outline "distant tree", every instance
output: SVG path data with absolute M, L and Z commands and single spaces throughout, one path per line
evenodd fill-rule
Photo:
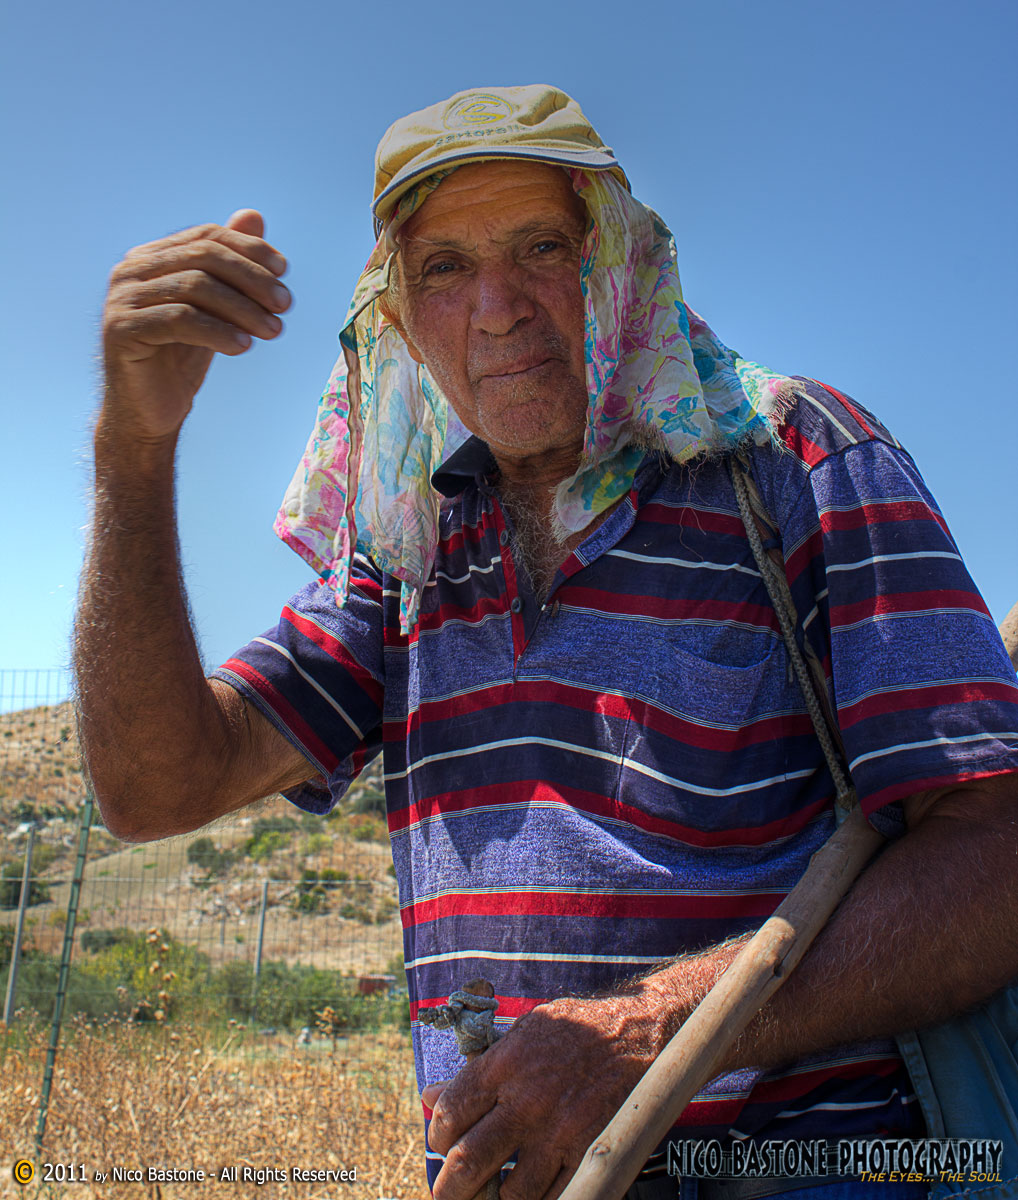
M 220 850 L 216 845 L 211 837 L 202 836 L 189 843 L 186 854 L 188 862 L 194 866 L 203 869 L 208 877 L 224 873 L 231 861 L 231 856 L 229 852 Z
M 20 903 L 22 877 L 24 869 L 24 860 L 9 862 L 0 868 L 0 909 L 16 909 Z M 30 878 L 27 905 L 31 906 L 47 902 L 50 898 L 50 891 L 45 883 L 35 878 Z

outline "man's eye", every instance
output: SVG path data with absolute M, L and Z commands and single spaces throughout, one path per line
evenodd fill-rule
M 455 264 L 448 260 L 441 260 L 427 264 L 425 271 L 425 275 L 447 274 L 452 272 L 455 268 Z
M 534 245 L 533 249 L 540 254 L 550 253 L 562 247 L 562 243 L 554 239 L 543 239 Z

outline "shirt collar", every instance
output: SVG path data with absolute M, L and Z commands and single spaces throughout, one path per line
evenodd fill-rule
M 497 463 L 488 445 L 478 437 L 473 435 L 445 460 L 431 476 L 432 486 L 442 495 L 449 498 L 457 497 L 472 481 L 483 486 L 486 477 L 497 471 Z
M 482 491 L 490 490 L 489 485 L 498 469 L 495 458 L 487 444 L 475 435 L 471 435 L 453 454 L 448 457 L 431 476 L 432 486 L 445 498 L 453 498 L 463 492 L 470 482 L 474 482 Z M 654 490 L 668 465 L 661 454 L 648 451 L 637 470 L 634 485 L 637 492 L 637 507 L 641 507 L 645 500 L 646 494 Z

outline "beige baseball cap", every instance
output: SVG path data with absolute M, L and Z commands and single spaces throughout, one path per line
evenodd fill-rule
M 610 171 L 629 189 L 629 183 L 611 148 L 604 144 L 575 101 L 563 91 L 542 83 L 522 86 L 469 89 L 394 122 L 381 139 L 376 154 L 373 211 L 377 233 L 404 193 L 416 182 L 437 171 L 468 162 L 507 157 Z

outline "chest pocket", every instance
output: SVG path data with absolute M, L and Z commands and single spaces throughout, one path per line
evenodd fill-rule
M 767 822 L 791 800 L 779 793 L 789 770 L 787 735 L 797 709 L 795 685 L 789 682 L 785 646 L 763 631 L 723 630 L 713 643 L 705 643 L 695 632 L 683 627 L 649 645 L 626 733 L 618 795 L 619 806 L 659 819 L 662 832 L 685 840 Z

